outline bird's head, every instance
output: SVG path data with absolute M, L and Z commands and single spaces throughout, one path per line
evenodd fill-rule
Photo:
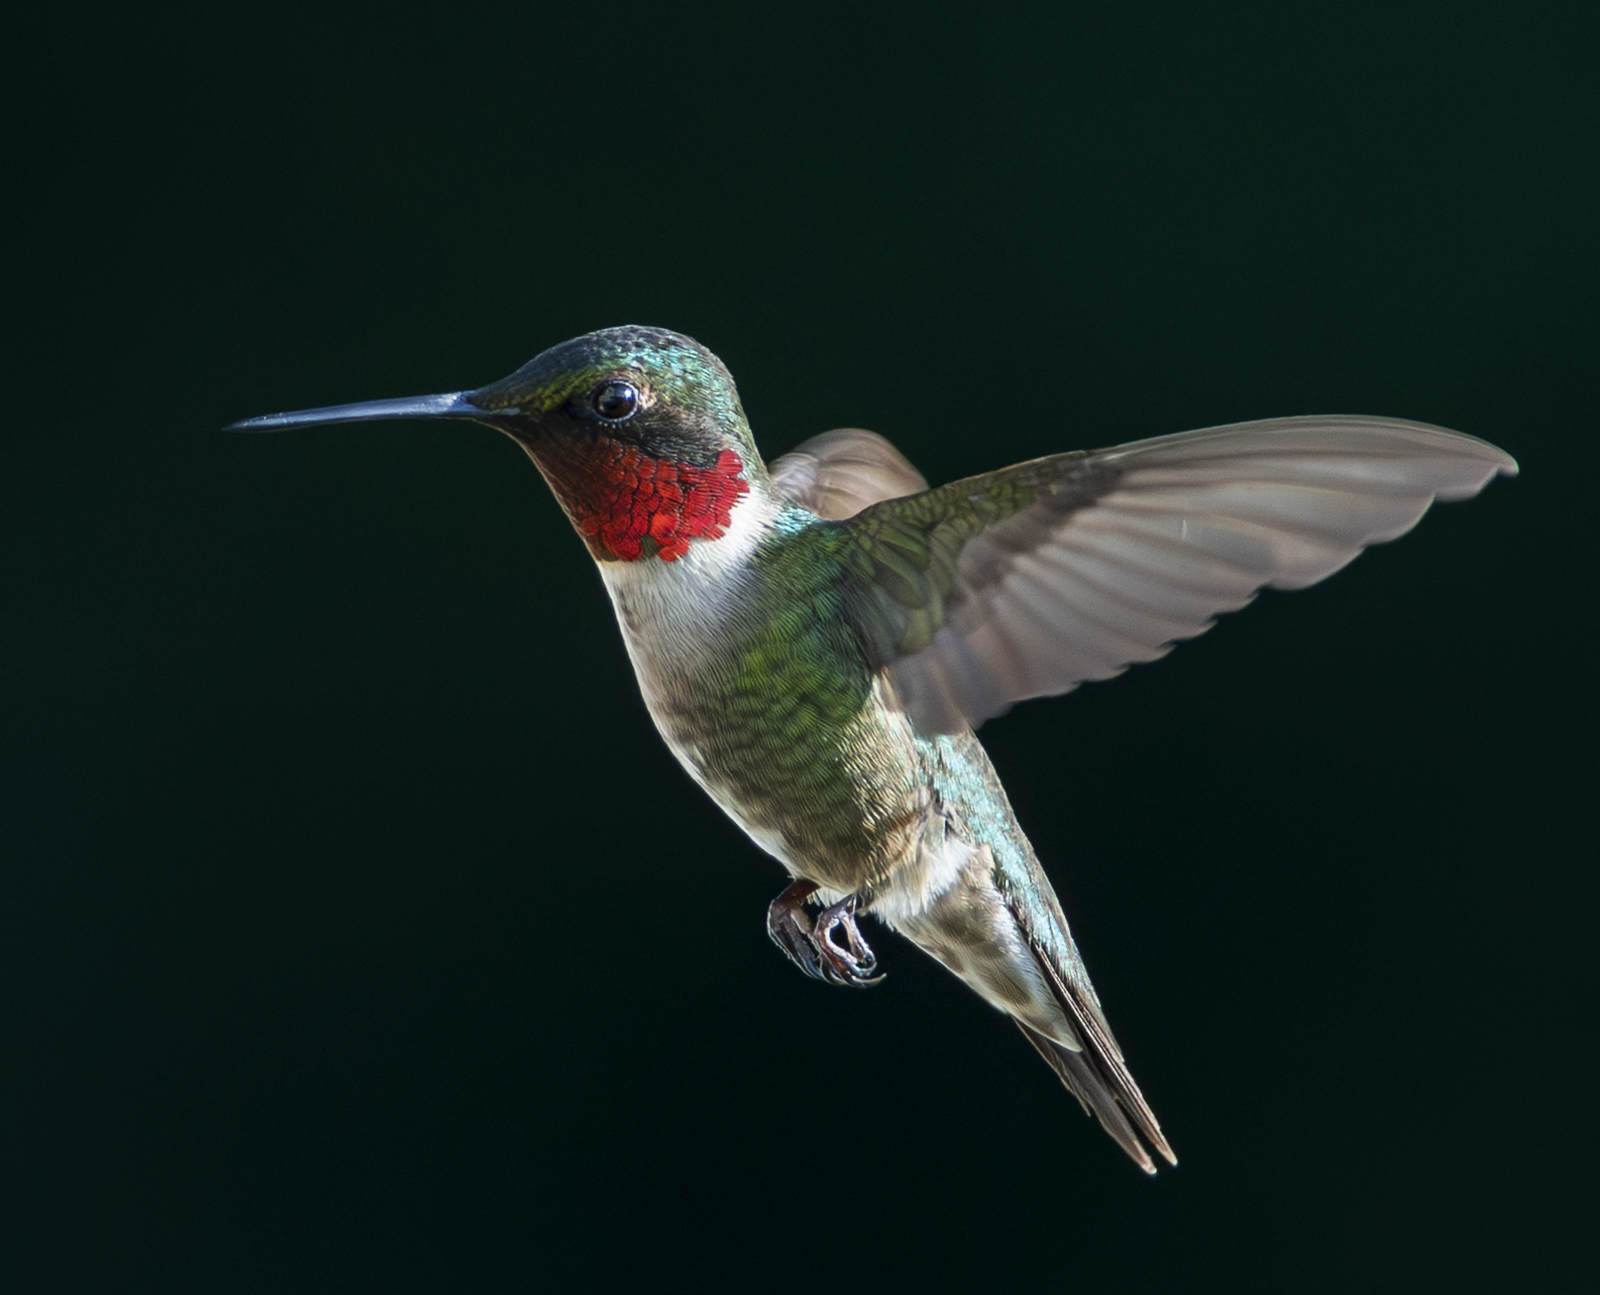
M 714 540 L 725 533 L 738 502 L 767 481 L 731 377 L 717 356 L 688 337 L 662 329 L 626 325 L 584 335 L 547 350 L 504 379 L 471 391 L 332 407 L 257 418 L 233 425 L 234 430 L 275 430 L 340 422 L 426 418 L 468 419 L 489 425 L 516 440 L 537 464 L 597 561 L 676 560 L 697 540 Z

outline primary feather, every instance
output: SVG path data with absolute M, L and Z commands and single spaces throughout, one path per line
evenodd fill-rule
M 887 672 L 909 714 L 926 732 L 958 732 L 1033 696 L 1060 693 L 1164 654 L 1175 641 L 1199 634 L 1221 613 L 1240 608 L 1262 587 L 1300 588 L 1329 576 L 1368 545 L 1396 538 L 1414 525 L 1434 500 L 1469 497 L 1496 474 L 1514 474 L 1516 463 L 1496 447 L 1443 429 L 1400 420 L 1327 416 L 1265 420 L 1167 436 L 1104 450 L 1058 455 L 957 482 L 912 498 L 880 500 L 848 520 L 863 592 L 857 607 L 876 665 Z

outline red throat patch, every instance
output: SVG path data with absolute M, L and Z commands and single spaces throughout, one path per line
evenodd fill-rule
M 708 469 L 647 455 L 635 446 L 612 441 L 585 462 L 586 490 L 566 502 L 577 530 L 587 538 L 599 557 L 632 562 L 652 552 L 664 561 L 673 561 L 687 553 L 690 539 L 715 539 L 725 535 L 735 505 L 749 490 L 740 456 L 731 449 L 724 449 Z

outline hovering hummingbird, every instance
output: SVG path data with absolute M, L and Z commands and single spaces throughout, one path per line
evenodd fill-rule
M 1493 445 L 1437 427 L 1387 418 L 1329 416 L 1270 419 L 1049 456 L 931 489 L 886 439 L 856 428 L 826 432 L 764 466 L 727 368 L 695 340 L 663 329 L 618 326 L 548 349 L 507 378 L 475 390 L 277 414 L 233 424 L 231 430 L 264 431 L 379 419 L 466 418 L 507 434 L 531 456 L 594 557 L 611 597 L 649 712 L 673 753 L 708 794 L 794 879 L 767 911 L 770 936 L 805 973 L 832 984 L 864 988 L 882 978 L 857 916 L 866 912 L 910 939 L 1012 1019 L 1072 1093 L 1143 1170 L 1156 1172 L 1150 1151 L 1177 1162 L 1113 1038 L 1058 901 L 973 729 L 1021 699 L 1062 692 L 1160 656 L 1265 588 L 1304 588 L 1344 566 L 1364 547 L 1406 533 L 1435 499 L 1465 499 L 1517 464 Z

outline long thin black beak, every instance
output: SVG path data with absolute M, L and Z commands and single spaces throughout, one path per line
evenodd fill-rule
M 270 432 L 310 426 L 370 421 L 445 418 L 468 418 L 492 423 L 497 417 L 518 413 L 515 409 L 488 410 L 469 402 L 469 392 L 454 392 L 424 396 L 370 401 L 267 415 L 243 420 L 227 425 L 223 430 L 241 432 Z

